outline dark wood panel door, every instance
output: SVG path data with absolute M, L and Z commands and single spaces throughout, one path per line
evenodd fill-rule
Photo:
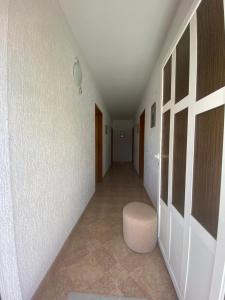
M 224 86 L 225 86 L 225 42 L 224 21 L 224 17 L 223 0 L 203 0 L 200 5 L 197 11 L 197 43 L 198 47 L 197 50 L 198 54 L 197 56 L 198 60 L 197 69 L 197 100 L 201 99 L 206 96 Z
M 102 181 L 103 173 L 102 168 L 103 170 L 103 117 L 102 113 L 98 107 L 99 106 L 95 105 L 95 173 L 96 183 Z
M 163 87 L 163 104 L 165 104 L 171 100 L 171 82 L 172 64 L 172 56 L 171 56 L 168 61 L 164 68 L 164 72 Z
M 143 178 L 144 174 L 144 144 L 145 126 L 145 112 L 144 110 L 140 117 L 140 122 L 139 139 L 139 174 L 140 178 Z
M 132 128 L 132 165 L 134 162 L 134 128 Z
M 111 128 L 111 167 L 113 164 L 113 128 Z
M 188 109 L 186 109 L 181 111 L 175 115 L 174 124 L 174 138 L 173 161 L 173 178 L 172 199 L 172 203 L 180 213 L 183 217 L 184 215 L 185 194 L 186 172 L 186 162 L 187 140 L 187 136 L 188 114 Z
M 161 198 L 167 205 L 168 201 L 168 175 L 169 168 L 168 170 L 169 164 L 169 151 L 170 131 L 170 110 L 169 110 L 163 114 L 162 131 L 162 140 L 161 159 Z
M 221 175 L 222 157 L 223 141 L 224 119 L 224 106 L 219 107 L 200 114 L 196 116 L 195 152 L 194 161 L 193 193 L 192 214 L 204 228 L 216 238 L 217 236 L 217 232 L 219 208 L 220 196 Z
M 190 53 L 190 26 L 188 25 L 179 42 L 176 48 L 176 77 L 175 98 L 175 103 L 179 102 L 181 100 L 189 94 L 189 75 Z

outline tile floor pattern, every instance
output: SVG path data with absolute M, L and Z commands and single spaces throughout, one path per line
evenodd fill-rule
M 59 255 L 40 286 L 33 299 L 36 300 L 60 300 L 67 299 L 68 292 L 78 292 L 108 295 L 146 298 L 150 300 L 170 300 L 177 299 L 172 283 L 163 261 L 160 251 L 158 247 L 150 254 L 137 254 L 128 249 L 123 241 L 122 230 L 122 210 L 125 205 L 132 201 L 139 201 L 151 203 L 145 191 L 141 182 L 130 164 L 115 164 L 102 183 L 98 184 L 96 192 L 82 216 L 69 237 Z

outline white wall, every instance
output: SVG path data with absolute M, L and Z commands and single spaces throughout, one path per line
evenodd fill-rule
M 171 26 L 159 57 L 152 72 L 150 80 L 145 92 L 142 102 L 137 112 L 135 119 L 135 124 L 139 124 L 139 116 L 145 108 L 145 155 L 144 178 L 144 185 L 155 207 L 157 206 L 159 183 L 159 165 L 158 161 L 154 156 L 159 153 L 160 145 L 161 104 L 162 81 L 161 74 L 161 66 L 166 54 L 173 45 L 177 35 L 180 34 L 180 31 L 188 18 L 188 14 L 193 12 L 191 8 L 195 6 L 196 0 L 184 0 L 186 1 L 181 1 Z M 135 151 L 134 158 L 134 165 L 138 173 L 139 165 L 139 154 L 138 150 L 139 132 L 136 131 L 135 136 L 135 143 L 134 147 Z M 150 117 L 151 107 L 154 102 L 156 102 L 156 127 L 150 129 Z
M 6 110 L 0 112 L 6 125 L 8 119 L 8 130 L 6 140 L 10 142 L 8 146 L 10 161 L 5 167 L 7 178 L 12 180 L 1 187 L 1 193 L 4 197 L 10 184 L 12 207 L 8 207 L 6 213 L 14 221 L 16 253 L 12 252 L 10 262 L 18 261 L 19 277 L 23 299 L 30 299 L 49 268 L 71 230 L 74 226 L 95 190 L 95 154 L 94 135 L 95 101 L 104 114 L 104 123 L 110 124 L 110 117 L 95 86 L 81 54 L 59 6 L 56 0 L 19 0 L 10 2 L 9 11 L 7 15 L 8 2 L 4 0 L 5 8 L 4 12 L 8 22 L 8 38 L 7 49 L 8 57 L 3 56 L 4 64 L 8 58 L 7 68 L 8 73 L 4 75 L 4 86 L 7 90 L 1 100 Z M 83 93 L 80 98 L 73 79 L 72 70 L 74 59 L 78 54 L 83 70 Z M 104 135 L 104 174 L 110 165 L 110 135 Z M 19 290 L 12 268 L 5 271 L 12 279 L 12 290 L 16 296 L 10 298 L 10 290 L 3 295 L 9 294 L 7 299 L 20 299 Z M 13 246 L 13 234 L 12 223 L 10 238 Z
M 0 294 L 3 299 L 15 299 L 22 300 L 21 293 L 18 272 L 16 252 L 14 233 L 13 212 L 12 208 L 13 204 L 12 200 L 9 169 L 10 169 L 10 160 L 9 145 L 8 124 L 7 89 L 7 43 L 8 21 L 8 11 L 9 1 L 0 1 L 0 80 L 0 153 L 0 226 L 0 281 Z
M 133 121 L 131 120 L 114 120 L 113 123 L 113 160 L 116 162 L 131 162 L 132 160 L 132 135 Z M 120 138 L 120 131 L 124 131 L 125 134 L 125 138 Z

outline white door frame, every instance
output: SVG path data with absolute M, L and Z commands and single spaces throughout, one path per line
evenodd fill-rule
M 213 273 L 213 278 L 211 291 L 210 295 L 210 299 L 213 300 L 213 299 L 224 300 L 225 294 L 225 217 L 224 219 L 225 213 L 225 201 L 221 201 L 220 206 L 219 221 L 218 228 L 217 245 L 216 252 L 216 256 L 214 268 Z M 225 163 L 223 163 L 222 170 L 221 182 L 224 183 L 225 181 Z M 225 199 L 225 185 L 221 183 L 221 198 Z M 225 158 L 225 146 L 224 144 L 223 151 L 223 158 Z M 223 0 L 224 8 L 224 17 L 225 15 L 225 0 Z M 224 133 L 224 140 L 225 138 L 225 131 Z

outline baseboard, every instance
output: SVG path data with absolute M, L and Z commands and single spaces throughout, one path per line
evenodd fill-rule
M 183 296 L 181 295 L 180 290 L 178 286 L 174 275 L 169 263 L 167 259 L 164 251 L 163 246 L 160 240 L 158 240 L 159 247 L 163 257 L 165 263 L 168 271 L 170 275 L 172 281 L 178 298 L 180 300 L 184 300 Z

